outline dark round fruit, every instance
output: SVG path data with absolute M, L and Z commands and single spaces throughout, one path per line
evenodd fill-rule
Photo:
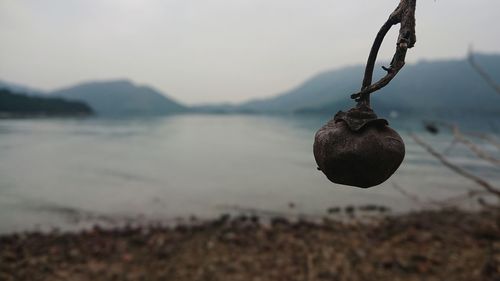
M 405 153 L 405 149 L 403 141 L 399 134 L 384 123 L 378 122 L 368 123 L 358 130 L 351 129 L 343 119 L 332 119 L 317 132 L 315 136 L 314 149 L 314 155 L 319 168 L 327 177 L 331 181 L 335 183 L 354 186 L 364 188 L 375 186 L 380 184 L 387 180 L 397 169 L 403 161 Z

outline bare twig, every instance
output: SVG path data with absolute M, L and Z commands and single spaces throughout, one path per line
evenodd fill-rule
M 472 49 L 469 50 L 468 59 L 469 63 L 476 71 L 487 83 L 497 94 L 500 94 L 500 85 L 496 83 L 492 77 L 478 64 L 476 62 L 473 55 Z
M 453 140 L 450 145 L 442 154 L 447 154 L 448 150 L 451 149 L 456 142 L 460 142 L 469 148 L 478 157 L 491 163 L 495 165 L 500 166 L 500 160 L 493 157 L 488 154 L 466 137 L 466 135 L 472 137 L 479 138 L 491 144 L 500 150 L 500 144 L 496 140 L 489 136 L 485 134 L 473 132 L 462 132 L 456 124 L 445 122 L 439 122 L 433 121 L 431 122 L 427 121 L 426 124 L 430 124 L 433 126 L 439 125 L 448 128 L 453 134 Z
M 491 194 L 489 191 L 481 190 L 470 190 L 462 194 L 444 199 L 445 200 L 425 200 L 414 194 L 404 189 L 398 184 L 394 182 L 393 187 L 404 196 L 408 198 L 412 201 L 420 205 L 425 207 L 431 205 L 439 207 L 443 207 L 447 206 L 454 205 L 462 201 L 470 199 L 477 196 Z
M 443 150 L 442 154 L 444 155 L 448 155 L 453 148 L 455 147 L 458 142 L 459 141 L 455 138 L 453 138 L 449 145 Z
M 421 146 L 425 149 L 432 155 L 436 158 L 444 165 L 455 172 L 473 181 L 479 185 L 484 188 L 489 192 L 495 195 L 500 197 L 500 190 L 492 185 L 486 181 L 480 178 L 458 166 L 452 163 L 448 160 L 441 154 L 435 150 L 428 144 L 419 138 L 415 134 L 411 133 L 409 134 L 417 144 Z
M 350 96 L 358 102 L 358 106 L 370 106 L 370 94 L 384 87 L 396 76 L 400 69 L 404 66 L 407 49 L 411 48 L 416 44 L 415 25 L 415 18 L 416 0 L 400 0 L 399 5 L 380 29 L 375 39 L 370 52 L 366 67 L 361 91 Z M 380 47 L 386 35 L 393 25 L 401 23 L 397 44 L 396 51 L 389 67 L 382 67 L 388 73 L 376 83 L 372 84 L 372 80 L 374 67 Z
M 500 142 L 499 142 L 492 137 L 486 134 L 474 132 L 464 132 L 464 134 L 474 137 L 480 138 L 481 139 L 489 143 L 494 146 L 499 150 L 500 150 Z
M 449 205 L 453 205 L 461 201 L 467 200 L 477 196 L 484 195 L 490 195 L 492 194 L 488 191 L 482 190 L 471 190 L 467 192 L 462 194 L 439 201 L 430 201 L 434 204 L 439 205 L 437 206 Z
M 412 201 L 420 205 L 425 205 L 426 203 L 422 201 L 422 199 L 418 196 L 409 192 L 404 189 L 398 184 L 394 182 L 392 184 L 394 189 L 395 189 L 403 195 L 408 198 Z
M 498 166 L 500 166 L 500 160 L 495 158 L 491 156 L 486 153 L 463 135 L 460 131 L 457 125 L 453 125 L 452 128 L 453 133 L 455 139 L 462 143 L 466 146 L 478 157 L 489 162 Z

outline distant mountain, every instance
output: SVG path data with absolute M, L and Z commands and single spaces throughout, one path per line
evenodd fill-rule
M 489 87 L 468 63 L 466 59 L 456 60 L 422 61 L 418 63 L 406 65 L 392 82 L 388 86 L 372 95 L 373 107 L 380 113 L 394 111 L 413 113 L 442 114 L 500 114 L 500 96 Z M 305 113 L 328 113 L 332 114 L 339 110 L 346 110 L 355 103 L 348 97 L 359 89 L 364 69 L 362 65 L 347 67 L 322 73 L 313 77 L 294 89 L 271 98 L 250 101 L 240 105 L 240 110 L 258 112 Z M 476 54 L 475 59 L 489 74 L 500 82 L 500 55 L 486 55 Z M 379 78 L 385 72 L 381 70 L 375 74 Z
M 286 92 L 270 98 L 250 101 L 240 104 L 212 104 L 187 107 L 164 95 L 155 89 L 145 86 L 138 86 L 127 80 L 90 82 L 47 93 L 48 95 L 83 101 L 90 105 L 98 115 L 132 116 L 137 115 L 160 115 L 185 112 L 220 113 L 318 113 L 334 114 L 339 110 L 345 110 L 353 106 L 354 102 L 348 97 L 359 90 L 365 66 L 357 65 L 324 72 L 312 77 L 300 85 Z M 484 82 L 477 72 L 470 66 L 466 59 L 449 60 L 423 61 L 414 64 L 407 64 L 393 81 L 386 87 L 372 95 L 372 104 L 377 113 L 385 115 L 393 111 L 403 114 L 436 115 L 466 115 L 470 114 L 500 116 L 500 96 Z M 500 82 L 500 55 L 475 54 L 475 59 L 495 80 Z M 31 94 L 44 93 L 33 89 L 10 83 L 0 81 L 0 85 L 14 90 L 18 89 Z M 383 76 L 385 72 L 378 67 L 374 78 Z
M 154 89 L 146 86 L 138 86 L 127 80 L 117 80 L 115 81 L 90 82 L 55 91 L 48 93 L 52 96 L 56 96 L 78 100 L 86 102 L 95 110 L 98 115 L 128 116 L 141 115 L 160 115 L 184 112 L 188 110 L 188 108 L 167 97 Z
M 21 93 L 29 95 L 39 95 L 43 94 L 43 91 L 29 87 L 15 83 L 8 82 L 0 80 L 0 89 L 7 89 L 16 93 Z
M 70 101 L 61 98 L 49 97 L 31 96 L 23 94 L 15 93 L 7 89 L 0 89 L 0 118 L 43 116 L 83 116 L 90 115 L 93 113 L 91 108 L 86 104 L 82 102 Z

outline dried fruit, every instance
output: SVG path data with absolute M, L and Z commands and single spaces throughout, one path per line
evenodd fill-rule
M 314 145 L 314 155 L 319 168 L 331 182 L 365 188 L 379 185 L 388 179 L 397 169 L 403 161 L 405 153 L 404 143 L 398 133 L 389 127 L 387 120 L 377 118 L 376 114 L 368 107 L 356 107 L 346 113 L 340 112 L 316 133 Z
M 397 133 L 388 126 L 388 122 L 383 119 L 379 119 L 370 107 L 370 95 L 388 85 L 403 67 L 408 49 L 414 47 L 416 42 L 415 27 L 415 12 L 416 0 L 401 0 L 398 6 L 383 25 L 379 31 L 372 45 L 365 69 L 361 90 L 350 97 L 357 102 L 357 106 L 346 113 L 340 112 L 329 122 L 316 133 L 314 147 L 314 155 L 319 168 L 332 182 L 366 188 L 380 184 L 389 178 L 397 169 L 404 158 L 405 151 L 403 141 Z M 397 24 L 401 24 L 395 52 L 389 67 L 381 67 L 388 73 L 376 82 L 372 83 L 373 73 L 377 56 L 384 38 L 390 29 Z

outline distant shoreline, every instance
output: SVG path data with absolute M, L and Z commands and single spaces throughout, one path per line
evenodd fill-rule
M 89 116 L 95 113 L 94 111 L 90 106 L 83 102 L 74 100 L 69 100 L 57 97 L 51 97 L 33 96 L 22 93 L 13 92 L 7 89 L 0 89 L 0 119 L 13 118 L 21 118 L 32 117 L 30 118 L 55 116 L 59 117 L 76 116 Z
M 54 114 L 46 113 L 28 114 L 30 113 L 17 114 L 2 112 L 0 112 L 0 120 L 5 119 L 40 119 L 67 118 L 83 118 L 96 117 L 96 116 L 85 114 Z

